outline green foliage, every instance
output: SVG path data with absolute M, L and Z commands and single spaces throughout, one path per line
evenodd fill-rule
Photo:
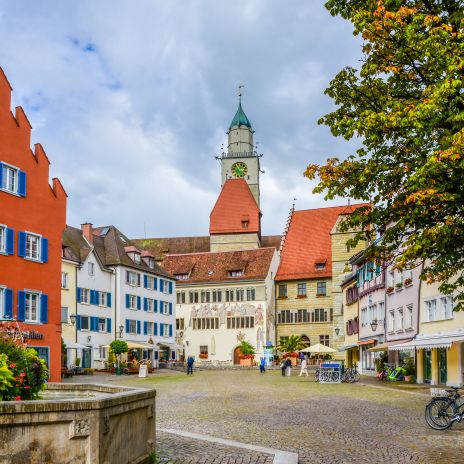
M 75 364 L 78 368 L 79 367 L 81 362 L 81 358 L 77 357 L 75 359 Z
M 327 198 L 344 197 L 368 202 L 372 205 L 358 209 L 347 218 L 342 228 L 356 230 L 356 237 L 348 242 L 353 247 L 361 240 L 373 241 L 376 230 L 385 231 L 382 241 L 368 248 L 368 257 L 381 258 L 399 269 L 420 266 L 422 280 L 441 283 L 440 291 L 455 295 L 456 309 L 464 309 L 464 190 L 463 186 L 464 168 L 464 12 L 461 2 L 453 0 L 434 1 L 420 0 L 329 0 L 325 5 L 332 14 L 341 16 L 354 24 L 354 34 L 362 37 L 362 64 L 359 69 L 348 67 L 339 72 L 326 91 L 336 104 L 337 108 L 318 122 L 328 126 L 334 136 L 341 136 L 348 140 L 358 136 L 362 144 L 358 150 L 343 159 L 329 158 L 324 166 L 310 164 L 304 174 L 310 179 L 320 179 L 314 193 L 325 192 Z
M 108 363 L 111 365 L 109 366 L 113 366 L 113 365 L 116 361 L 115 355 L 113 350 L 110 347 L 108 357 Z
M 0 354 L 0 401 L 3 400 L 3 392 L 11 388 L 14 380 L 14 376 L 12 372 L 8 367 L 8 357 L 4 354 Z
M 277 350 L 284 353 L 295 352 L 303 349 L 307 347 L 307 342 L 305 342 L 301 336 L 293 335 L 291 335 L 282 343 L 277 346 Z
M 388 361 L 388 352 L 386 351 L 382 351 L 379 356 L 375 358 L 375 361 L 374 361 L 376 372 L 380 372 L 383 370 L 384 366 Z
M 0 353 L 2 353 L 2 359 L 7 362 L 7 366 L 13 377 L 11 381 L 11 386 L 7 386 L 2 390 L 3 401 L 18 400 L 29 400 L 36 399 L 44 389 L 48 376 L 48 370 L 44 361 L 38 357 L 36 351 L 32 349 L 27 349 L 17 344 L 9 338 L 0 336 Z
M 128 346 L 126 341 L 122 340 L 115 340 L 111 342 L 110 347 L 111 350 L 114 354 L 119 355 L 128 352 L 129 350 Z
M 240 343 L 239 347 L 242 355 L 254 355 L 255 353 L 255 349 L 250 343 L 245 340 L 244 340 Z
M 415 375 L 415 369 L 414 358 L 412 357 L 407 357 L 404 359 L 404 363 L 403 367 L 405 370 L 405 375 L 410 376 Z

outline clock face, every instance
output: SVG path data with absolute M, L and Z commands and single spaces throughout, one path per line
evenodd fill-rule
M 247 173 L 247 169 L 248 171 L 247 165 L 243 162 L 237 162 L 232 165 L 231 169 L 233 176 L 239 178 L 243 178 Z

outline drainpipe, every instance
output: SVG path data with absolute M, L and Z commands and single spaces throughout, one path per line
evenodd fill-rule
M 74 324 L 75 330 L 75 342 L 77 343 L 78 338 L 77 329 L 77 323 L 78 309 L 77 294 L 76 292 L 75 305 L 75 317 L 76 315 L 75 322 L 75 326 Z M 77 290 L 77 285 L 78 267 L 80 266 L 75 266 L 75 286 Z
M 418 292 L 417 307 L 417 323 L 416 338 L 419 331 L 420 320 L 421 302 L 421 298 L 420 300 L 421 293 L 422 279 L 419 278 Z M 415 347 L 414 352 L 414 358 L 416 369 L 416 379 L 417 377 L 417 361 L 418 357 L 417 354 L 417 350 Z M 421 274 L 422 272 L 424 267 L 424 263 L 422 263 L 421 268 Z

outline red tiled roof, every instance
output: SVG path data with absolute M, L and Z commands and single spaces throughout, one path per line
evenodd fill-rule
M 260 210 L 247 183 L 244 179 L 228 179 L 225 183 L 210 215 L 210 234 L 245 233 L 260 233 Z M 248 222 L 247 227 L 243 227 L 244 220 Z
M 330 234 L 340 214 L 348 214 L 358 207 L 369 205 L 365 203 L 356 205 L 331 207 L 298 211 L 294 211 L 291 218 L 289 229 L 286 235 L 281 255 L 280 265 L 275 278 L 279 281 L 332 276 L 332 261 L 331 238 Z M 316 270 L 316 263 L 325 263 L 324 269 Z
M 188 280 L 182 280 L 180 284 L 229 281 L 256 280 L 262 280 L 266 278 L 273 257 L 276 252 L 274 247 L 249 250 L 231 251 L 200 253 L 189 254 L 169 255 L 164 258 L 163 267 L 172 275 L 189 274 Z M 230 271 L 240 271 L 243 270 L 243 275 L 239 277 L 230 277 Z

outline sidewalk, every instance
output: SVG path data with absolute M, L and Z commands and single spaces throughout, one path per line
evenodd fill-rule
M 370 376 L 362 375 L 358 385 L 362 385 L 390 390 L 401 391 L 429 396 L 431 386 L 428 384 L 420 384 L 401 382 L 395 382 L 379 381 L 376 377 Z M 432 386 L 435 388 L 446 388 L 446 386 Z

